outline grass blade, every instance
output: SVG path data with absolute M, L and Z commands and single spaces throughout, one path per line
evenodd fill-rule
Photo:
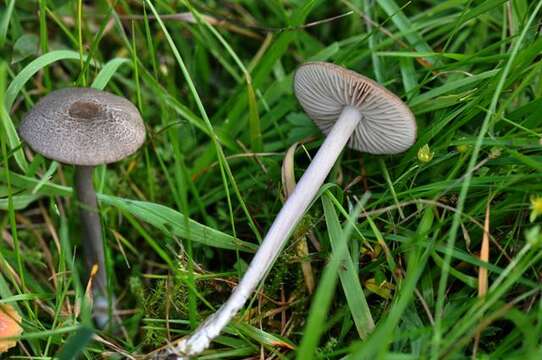
M 92 88 L 103 90 L 107 84 L 116 72 L 121 65 L 131 62 L 125 58 L 115 58 L 106 63 L 102 68 L 96 77 L 91 85 Z
M 92 339 L 93 333 L 93 329 L 83 326 L 78 329 L 71 337 L 69 337 L 66 343 L 58 355 L 58 360 L 69 360 L 79 358 L 79 356 L 83 351 L 87 345 Z
M 333 241 L 336 245 L 336 251 L 334 251 L 329 262 L 325 268 L 321 279 L 313 299 L 308 318 L 305 327 L 305 332 L 297 352 L 298 359 L 313 359 L 315 351 L 323 332 L 328 311 L 330 307 L 337 281 L 337 275 L 342 264 L 342 260 L 347 252 L 347 244 L 353 227 L 352 224 L 359 215 L 364 204 L 368 198 L 367 193 L 360 201 L 353 213 L 352 213 L 345 229 L 341 229 L 338 221 L 338 217 L 333 206 L 326 206 L 330 211 L 325 218 L 328 225 L 329 236 L 334 238 Z M 325 196 L 321 201 L 332 203 Z
M 11 82 L 6 91 L 4 102 L 7 109 L 11 109 L 16 98 L 27 82 L 39 71 L 43 68 L 55 62 L 62 60 L 79 60 L 80 58 L 79 53 L 71 50 L 56 50 L 40 56 L 24 67 Z
M 3 48 L 5 44 L 8 30 L 13 11 L 15 3 L 15 0 L 12 0 L 7 3 L 7 7 L 4 12 L 2 19 L 0 21 L 0 48 Z
M 415 27 L 405 15 L 401 9 L 394 0 L 377 0 L 377 2 L 380 6 L 382 8 L 405 37 L 411 46 L 419 52 L 426 53 L 432 53 L 433 51 L 431 48 L 419 33 L 415 30 Z M 424 55 L 429 62 L 435 64 L 437 60 L 433 55 Z
M 346 253 L 342 261 L 342 266 L 338 271 L 343 290 L 353 319 L 360 338 L 364 340 L 374 328 L 375 324 L 368 305 L 350 254 Z M 340 227 L 339 220 L 331 201 L 327 196 L 333 196 L 328 192 L 326 197 L 322 198 L 324 209 L 324 214 L 329 229 L 333 228 L 337 232 Z M 334 253 L 339 250 L 339 245 L 335 236 L 330 236 L 330 242 Z
M 186 238 L 198 243 L 205 245 L 224 249 L 237 250 L 247 252 L 253 252 L 256 248 L 255 244 L 248 243 L 237 239 L 232 236 L 201 224 L 195 221 L 190 219 L 186 223 L 186 217 L 182 214 L 174 210 L 162 205 L 146 202 L 126 199 L 100 194 L 98 197 L 101 203 L 111 205 L 128 212 L 142 220 L 158 228 L 165 234 Z M 188 226 L 184 225 L 188 222 Z

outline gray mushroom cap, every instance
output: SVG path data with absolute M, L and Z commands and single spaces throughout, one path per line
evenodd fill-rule
M 373 154 L 393 154 L 405 151 L 415 142 L 416 134 L 416 125 L 414 116 L 408 107 L 394 94 L 374 81 L 355 72 L 330 63 L 320 62 L 309 62 L 299 67 L 295 74 L 294 85 L 295 93 L 300 103 L 305 111 L 325 134 L 329 132 L 345 107 L 350 106 L 356 108 L 361 114 L 361 119 L 357 127 L 349 140 L 348 146 L 356 150 Z
M 19 128 L 19 133 L 23 140 L 36 152 L 46 157 L 63 163 L 84 166 L 91 166 L 119 161 L 133 153 L 143 144 L 145 137 L 145 128 L 139 112 L 133 104 L 126 99 L 107 92 L 89 88 L 67 88 L 54 91 L 39 101 L 25 116 Z

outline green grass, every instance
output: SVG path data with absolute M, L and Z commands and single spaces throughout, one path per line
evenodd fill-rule
M 300 177 L 323 138 L 298 104 L 292 91 L 292 74 L 302 61 L 331 61 L 375 79 L 407 101 L 418 119 L 418 141 L 409 151 L 391 158 L 346 151 L 269 275 L 260 292 L 201 359 L 263 357 L 268 358 L 383 359 L 542 358 L 542 310 L 540 298 L 540 218 L 530 221 L 530 200 L 542 194 L 542 3 L 535 1 L 476 0 L 202 1 L 117 1 L 7 0 L 0 5 L 0 303 L 13 305 L 22 316 L 23 337 L 9 353 L 14 358 L 98 358 L 103 352 L 117 357 L 146 354 L 190 332 L 227 298 L 283 203 L 281 164 L 290 145 L 303 140 L 295 155 L 295 174 Z M 97 169 L 95 177 L 105 238 L 110 293 L 117 296 L 120 324 L 101 331 L 92 329 L 85 288 L 77 208 L 72 198 L 73 168 L 25 151 L 15 130 L 26 111 L 49 91 L 70 86 L 90 86 L 126 96 L 140 109 L 148 131 L 144 147 L 125 161 Z M 307 292 L 295 243 L 308 239 L 309 256 L 317 285 L 313 295 Z M 478 259 L 483 235 L 486 207 L 490 207 L 490 262 Z M 482 266 L 489 270 L 487 295 L 478 296 L 478 272 Z M 434 156 L 427 162 L 419 161 L 417 151 L 427 144 Z M 190 12 L 192 16 L 162 17 Z

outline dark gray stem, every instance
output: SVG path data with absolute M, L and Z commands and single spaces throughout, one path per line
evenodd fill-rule
M 92 287 L 94 303 L 93 313 L 98 326 L 103 327 L 107 321 L 107 297 L 106 286 L 107 282 L 105 269 L 104 252 L 100 219 L 98 209 L 96 193 L 93 186 L 92 177 L 94 166 L 75 166 L 75 180 L 76 194 L 78 202 L 82 229 L 83 239 L 84 256 L 86 269 L 89 276 L 94 265 L 98 265 L 98 271 L 94 277 Z

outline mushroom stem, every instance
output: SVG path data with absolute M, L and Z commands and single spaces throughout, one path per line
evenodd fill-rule
M 83 235 L 83 244 L 86 270 L 89 277 L 95 264 L 99 268 L 92 281 L 93 301 L 93 316 L 98 327 L 103 328 L 108 321 L 107 309 L 106 280 L 104 254 L 101 225 L 98 209 L 96 193 L 93 186 L 92 179 L 94 166 L 75 166 L 75 180 L 76 194 L 79 205 L 79 209 Z
M 251 262 L 247 271 L 229 298 L 216 313 L 211 316 L 189 337 L 178 343 L 169 353 L 175 353 L 184 354 L 177 359 L 183 359 L 187 356 L 194 356 L 205 350 L 215 338 L 244 305 L 260 282 L 267 274 L 293 230 L 308 208 L 355 129 L 361 119 L 361 114 L 355 107 L 345 107 L 306 171 L 300 179 L 291 195 L 280 211 Z

